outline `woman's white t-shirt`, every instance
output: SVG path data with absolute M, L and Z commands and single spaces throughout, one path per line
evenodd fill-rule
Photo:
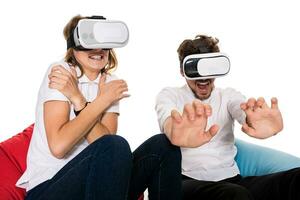
M 55 89 L 51 89 L 48 87 L 49 81 L 48 75 L 49 75 L 53 66 L 60 65 L 69 71 L 70 71 L 69 65 L 65 62 L 61 61 L 53 64 L 49 67 L 39 90 L 38 99 L 36 107 L 36 121 L 27 156 L 27 169 L 18 181 L 17 180 L 16 186 L 24 188 L 28 191 L 43 182 L 50 179 L 64 166 L 84 149 L 88 146 L 88 142 L 84 138 L 79 142 L 76 145 L 69 154 L 62 159 L 58 159 L 51 154 L 48 144 L 44 124 L 44 110 L 43 104 L 48 101 L 55 100 L 64 101 L 69 102 L 71 107 L 70 112 L 70 121 L 75 117 L 73 107 L 70 102 L 62 93 Z M 78 79 L 78 87 L 88 102 L 92 101 L 97 97 L 99 79 L 101 75 L 99 75 L 94 81 L 90 81 L 85 75 Z M 119 113 L 119 105 L 116 103 L 107 109 L 106 112 Z M 106 82 L 117 79 L 117 77 L 113 75 L 107 75 Z M 78 67 L 76 67 L 77 76 L 81 75 Z

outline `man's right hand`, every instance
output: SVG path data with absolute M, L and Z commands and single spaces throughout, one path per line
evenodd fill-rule
M 182 116 L 177 110 L 173 110 L 170 117 L 167 120 L 165 124 L 165 129 L 166 133 L 172 144 L 182 147 L 189 147 L 191 148 L 198 147 L 208 142 L 215 136 L 218 131 L 219 127 L 216 125 L 212 125 L 206 132 L 207 121 L 208 117 L 212 115 L 212 110 L 209 105 L 205 104 L 198 100 L 194 100 L 192 104 L 185 104 L 184 109 Z

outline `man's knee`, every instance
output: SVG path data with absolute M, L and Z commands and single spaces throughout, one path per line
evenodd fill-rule
M 181 152 L 179 147 L 172 145 L 168 138 L 167 138 L 165 134 L 159 134 L 152 136 L 149 140 L 149 141 L 152 145 L 151 146 L 157 150 L 164 154 L 169 154 L 169 153 L 173 154 L 181 159 Z
M 239 185 L 233 184 L 226 184 L 226 185 L 222 187 L 219 194 L 221 198 L 219 199 L 230 200 L 252 200 L 253 198 L 250 192 L 250 191 L 243 187 Z

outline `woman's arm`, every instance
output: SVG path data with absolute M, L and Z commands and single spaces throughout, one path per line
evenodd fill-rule
M 87 138 L 88 142 L 92 142 L 96 139 L 108 133 L 115 133 L 117 126 L 117 115 L 115 114 L 108 115 L 104 114 L 102 118 L 101 123 L 97 123 L 105 110 L 115 102 L 128 96 L 122 93 L 128 90 L 126 82 L 122 80 L 115 80 L 105 84 L 105 75 L 103 75 L 99 82 L 99 87 L 101 91 L 93 102 L 88 104 L 80 113 L 77 117 L 72 120 L 69 120 L 70 107 L 67 102 L 57 101 L 49 101 L 44 104 L 44 118 L 45 126 L 49 147 L 54 156 L 58 158 L 63 158 L 74 146 L 78 142 L 85 136 L 87 136 L 92 130 L 93 134 Z M 59 70 L 61 73 L 54 73 L 54 69 L 49 76 L 50 81 L 49 86 L 50 88 L 59 90 L 61 92 L 73 103 L 78 103 L 79 106 L 74 105 L 75 108 L 86 104 L 81 101 L 85 101 L 77 87 L 76 80 L 76 75 L 73 68 L 71 73 L 61 67 L 56 67 L 55 70 Z
M 69 120 L 70 107 L 69 103 L 61 101 L 49 101 L 44 103 L 44 120 L 48 143 L 51 152 L 55 157 L 59 158 L 63 158 L 74 146 L 77 143 L 92 129 L 98 120 L 100 115 L 104 112 L 109 105 L 110 105 L 108 101 L 104 101 L 100 98 L 96 98 L 92 103 L 88 104 L 86 108 L 75 118 L 71 120 Z
M 103 136 L 109 134 L 116 134 L 117 130 L 118 120 L 118 114 L 116 113 L 104 113 L 103 117 L 101 117 L 91 130 L 86 136 L 87 141 L 90 143 L 94 142 L 94 141 Z

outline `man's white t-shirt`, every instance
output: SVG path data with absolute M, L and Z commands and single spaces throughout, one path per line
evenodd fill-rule
M 240 109 L 240 104 L 245 101 L 245 97 L 240 93 L 231 88 L 224 89 L 214 88 L 210 97 L 202 102 L 208 104 L 212 107 L 212 116 L 208 118 L 207 128 L 211 127 L 214 123 L 219 126 L 219 131 L 211 140 L 211 141 L 197 148 L 181 148 L 182 156 L 182 174 L 198 180 L 217 181 L 232 177 L 240 173 L 234 158 L 237 152 L 234 142 L 234 120 L 237 120 L 241 124 L 245 123 L 246 114 Z M 191 102 L 197 98 L 187 84 L 180 88 L 165 88 L 158 94 L 155 108 L 157 113 L 159 125 L 162 132 L 165 121 L 171 115 L 171 111 L 175 109 L 181 113 L 183 113 L 184 105 Z
M 70 68 L 66 62 L 61 61 L 53 64 L 49 67 L 39 90 L 38 99 L 36 107 L 35 124 L 27 156 L 27 169 L 16 184 L 18 187 L 25 188 L 27 192 L 42 182 L 50 179 L 65 165 L 89 145 L 88 144 L 84 137 L 80 142 L 79 141 L 69 154 L 62 159 L 58 159 L 51 154 L 48 144 L 44 124 L 44 110 L 43 104 L 48 101 L 55 100 L 64 101 L 69 102 L 71 107 L 70 112 L 70 120 L 76 117 L 75 116 L 71 103 L 62 93 L 55 89 L 50 89 L 48 85 L 49 81 L 48 75 L 49 75 L 53 66 L 61 65 L 70 72 Z M 94 81 L 90 81 L 85 75 L 78 79 L 78 86 L 83 95 L 89 103 L 97 97 L 99 79 L 101 75 L 100 74 Z M 119 113 L 119 105 L 116 103 L 107 109 L 106 112 Z M 107 75 L 106 82 L 117 79 L 117 77 L 113 75 Z M 81 75 L 78 67 L 76 67 L 77 76 Z

